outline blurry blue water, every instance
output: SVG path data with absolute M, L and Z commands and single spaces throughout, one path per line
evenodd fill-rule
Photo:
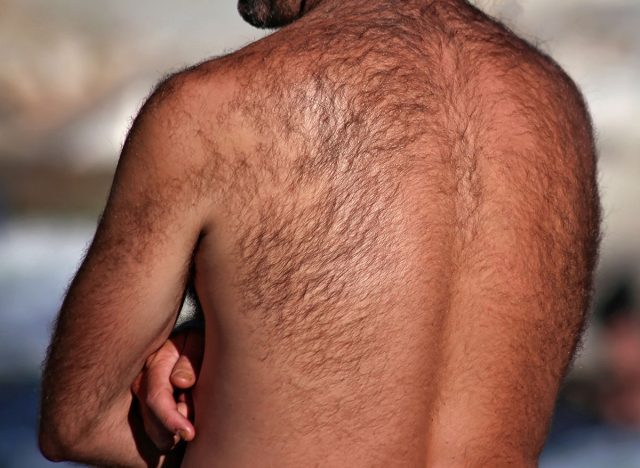
M 0 386 L 0 400 L 2 404 L 0 411 L 0 467 L 7 468 L 34 468 L 58 466 L 73 466 L 69 464 L 53 464 L 44 459 L 37 449 L 36 435 L 38 398 L 38 381 L 24 381 L 22 382 L 3 382 Z
M 4 357 L 0 363 L 0 378 L 17 374 L 32 376 L 36 375 L 49 338 L 51 323 L 57 312 L 68 283 L 74 272 L 93 233 L 94 224 L 87 221 L 72 221 L 37 219 L 8 221 L 0 225 L 0 311 L 4 327 L 0 331 L 0 355 Z
M 613 427 L 604 423 L 594 414 L 589 414 L 577 408 L 566 400 L 561 400 L 556 409 L 553 424 L 540 463 L 541 468 L 585 467 L 600 468 L 635 468 L 640 467 L 640 432 L 627 429 Z
M 552 449 L 548 449 L 543 455 L 540 464 L 541 468 L 589 467 L 598 468 L 640 468 L 640 432 L 612 428 L 604 425 L 599 426 L 577 429 L 558 445 Z
M 0 328 L 0 418 L 0 468 L 36 468 L 53 466 L 39 454 L 36 443 L 39 368 L 49 339 L 51 323 L 57 312 L 68 283 L 76 269 L 96 226 L 90 221 L 68 221 L 45 219 L 11 220 L 0 225 L 0 309 L 2 324 Z M 623 468 L 640 467 L 640 434 L 614 429 L 589 421 L 559 413 L 549 446 L 543 455 L 540 466 L 544 468 L 576 467 L 585 468 Z
M 0 224 L 0 315 L 2 322 L 0 329 L 0 396 L 0 468 L 17 468 L 54 466 L 40 455 L 37 449 L 36 440 L 39 370 L 48 342 L 51 324 L 57 312 L 67 285 L 74 272 L 93 233 L 94 223 L 87 221 L 70 221 L 43 219 L 11 220 Z

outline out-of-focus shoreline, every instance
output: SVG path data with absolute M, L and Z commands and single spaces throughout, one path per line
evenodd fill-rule
M 10 160 L 0 160 L 0 219 L 10 217 L 53 217 L 57 216 L 93 219 L 98 217 L 106 201 L 115 168 L 110 169 L 99 166 L 94 166 L 82 169 L 76 169 L 61 165 L 48 164 L 41 161 L 25 162 Z

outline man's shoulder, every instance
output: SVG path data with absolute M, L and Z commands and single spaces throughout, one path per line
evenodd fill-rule
M 499 23 L 493 23 L 481 38 L 475 38 L 472 46 L 473 62 L 479 65 L 475 78 L 485 92 L 492 95 L 504 106 L 517 108 L 517 113 L 521 118 L 513 118 L 512 121 L 519 121 L 523 125 L 534 125 L 539 127 L 543 120 L 547 120 L 547 124 L 558 129 L 563 126 L 584 126 L 587 131 L 573 136 L 590 136 L 590 118 L 584 98 L 578 86 L 565 70 L 544 50 L 520 37 Z
M 449 147 L 454 148 L 453 161 L 457 172 L 465 175 L 458 187 L 464 199 L 479 203 L 488 200 L 496 213 L 508 206 L 516 206 L 520 213 L 530 212 L 529 222 L 554 209 L 577 210 L 575 217 L 586 217 L 585 212 L 595 211 L 597 194 L 596 179 L 596 154 L 592 127 L 586 104 L 576 83 L 551 57 L 508 31 L 494 28 L 491 34 L 464 37 L 465 42 L 453 45 L 449 51 L 452 58 L 449 69 L 442 67 L 447 79 L 444 84 L 443 117 Z
M 521 150 L 528 150 L 537 154 L 536 158 L 520 158 L 520 163 L 538 165 L 576 164 L 575 158 L 587 160 L 590 165 L 595 153 L 591 121 L 586 103 L 578 86 L 565 70 L 548 54 L 505 29 L 501 30 L 496 29 L 489 35 L 472 38 L 462 49 L 468 66 L 463 72 L 465 84 L 457 95 L 463 102 L 459 107 L 470 115 L 480 115 L 476 120 L 489 140 L 492 148 L 502 147 L 503 152 L 517 153 Z M 455 84 L 457 80 L 453 76 L 450 81 Z
M 233 136 L 238 129 L 237 109 L 245 100 L 242 91 L 247 74 L 243 58 L 235 54 L 214 58 L 168 75 L 157 84 L 146 100 L 134 122 L 130 134 L 147 133 L 146 143 L 167 148 L 180 148 L 180 158 L 188 158 L 192 163 L 203 157 L 210 159 L 212 154 L 218 154 L 217 147 Z
M 210 115 L 218 109 L 223 108 L 233 95 L 234 86 L 237 82 L 238 74 L 228 57 L 223 57 L 209 60 L 170 74 L 163 78 L 152 91 L 141 111 L 141 114 L 181 113 L 181 117 L 177 123 L 193 125 L 205 114 Z

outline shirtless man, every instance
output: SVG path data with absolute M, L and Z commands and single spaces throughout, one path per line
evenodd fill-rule
M 593 138 L 588 115 L 577 87 L 553 61 L 462 0 L 242 0 L 239 11 L 254 25 L 287 27 L 236 52 L 176 74 L 159 86 L 137 117 L 123 150 L 109 199 L 94 240 L 64 300 L 45 369 L 40 443 L 45 456 L 102 465 L 142 466 L 163 461 L 141 433 L 130 387 L 146 361 L 169 337 L 190 275 L 205 314 L 205 353 L 194 396 L 196 438 L 186 448 L 183 467 L 400 467 L 535 466 L 546 435 L 559 384 L 574 352 L 589 300 L 599 232 L 599 211 Z M 176 427 L 190 441 L 192 430 Z

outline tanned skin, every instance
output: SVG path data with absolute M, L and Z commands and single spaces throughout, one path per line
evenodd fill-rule
M 161 453 L 135 427 L 140 421 L 130 389 L 147 360 L 169 337 L 192 268 L 193 282 L 205 316 L 205 352 L 194 395 L 196 437 L 187 446 L 182 467 L 464 467 L 535 466 L 546 436 L 559 385 L 571 360 L 589 302 L 599 234 L 599 212 L 594 144 L 589 117 L 577 87 L 553 61 L 462 0 L 317 0 L 241 1 L 240 11 L 253 25 L 287 27 L 234 53 L 174 75 L 157 88 L 137 118 L 121 156 L 112 190 L 95 238 L 63 304 L 45 369 L 40 440 L 46 456 L 106 465 L 139 466 L 162 463 Z M 194 432 L 183 417 L 166 423 L 190 441 Z

